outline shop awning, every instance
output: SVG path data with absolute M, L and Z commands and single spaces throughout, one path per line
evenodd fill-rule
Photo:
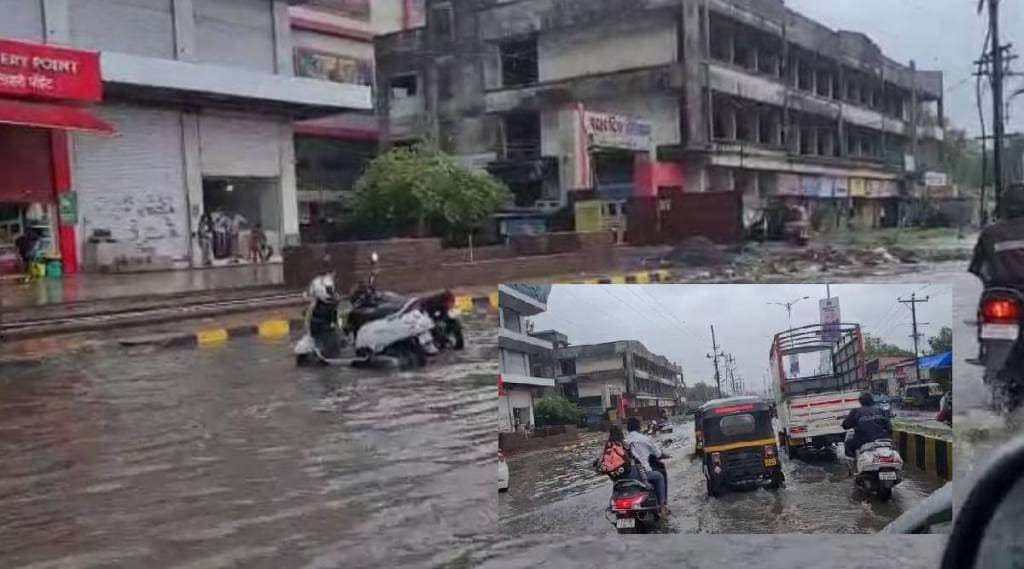
M 102 120 L 85 108 L 54 104 L 30 103 L 18 101 L 0 101 L 0 124 L 9 124 L 34 127 L 51 128 L 92 132 L 106 134 L 112 134 L 116 131 L 110 124 Z
M 918 361 L 918 367 L 923 369 L 932 368 L 937 368 L 939 369 L 952 367 L 952 352 L 946 352 L 946 353 L 922 357 Z

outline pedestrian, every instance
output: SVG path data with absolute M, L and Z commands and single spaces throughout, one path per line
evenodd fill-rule
M 260 224 L 255 224 L 251 231 L 249 245 L 250 245 L 249 256 L 250 261 L 255 262 L 262 262 L 267 260 L 265 255 L 267 238 L 265 233 L 262 229 Z
M 201 252 L 201 261 L 204 266 L 210 266 L 212 263 L 213 236 L 214 234 L 212 221 L 208 212 L 204 212 L 200 217 L 197 236 Z

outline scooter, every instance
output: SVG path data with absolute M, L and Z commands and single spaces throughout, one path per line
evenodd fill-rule
M 422 301 L 415 297 L 406 299 L 392 294 L 378 294 L 375 286 L 378 270 L 379 255 L 374 251 L 371 255 L 371 272 L 366 282 L 359 285 L 350 296 L 353 307 L 346 316 L 343 331 L 352 336 L 356 355 L 353 365 L 360 366 L 375 365 L 380 355 L 396 361 L 400 367 L 421 367 L 425 365 L 427 356 L 438 354 L 432 334 L 435 324 L 422 308 Z
M 333 274 L 326 274 L 315 277 L 311 283 L 307 292 L 310 302 L 304 312 L 304 333 L 293 349 L 298 367 L 316 364 L 325 365 L 338 365 L 342 363 L 340 356 L 342 348 L 346 345 L 338 315 L 339 296 L 336 290 Z
M 660 529 L 662 520 L 658 507 L 656 493 L 653 486 L 640 480 L 628 479 L 620 479 L 614 483 L 611 497 L 605 518 L 616 528 L 619 534 L 652 533 Z M 651 465 L 665 477 L 667 488 L 668 480 L 667 473 L 664 463 L 652 455 L 650 461 Z M 663 458 L 669 458 L 666 454 Z
M 992 389 L 994 403 L 998 407 L 1016 407 L 1019 403 L 1015 392 L 1021 390 L 1024 377 L 1014 377 L 1024 374 L 1024 370 L 1012 370 L 1018 362 L 1009 361 L 1014 348 L 1020 340 L 1020 324 L 1024 309 L 1024 293 L 1016 288 L 1004 287 L 989 287 L 984 290 L 980 298 L 977 316 L 977 335 L 979 347 L 979 358 L 968 362 L 984 367 L 983 380 Z
M 884 500 L 889 500 L 892 496 L 893 488 L 902 481 L 903 460 L 898 452 L 893 447 L 892 440 L 882 439 L 861 446 L 856 453 L 856 457 L 851 467 L 854 478 L 855 485 L 863 491 L 871 495 L 875 495 Z M 846 436 L 846 444 L 849 444 L 853 436 L 853 431 L 849 431 Z

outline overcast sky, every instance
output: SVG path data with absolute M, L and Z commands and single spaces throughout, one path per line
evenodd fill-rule
M 688 386 L 703 381 L 713 385 L 713 364 L 705 355 L 711 352 L 710 324 L 715 326 L 716 339 L 722 351 L 735 355 L 737 375 L 745 377 L 747 387 L 760 391 L 768 364 L 768 354 L 773 336 L 788 327 L 786 309 L 771 302 L 789 302 L 805 296 L 812 297 L 793 305 L 793 327 L 820 322 L 818 300 L 825 297 L 825 285 L 718 285 L 554 285 L 548 301 L 548 311 L 532 318 L 536 331 L 556 329 L 566 334 L 571 344 L 578 345 L 620 340 L 638 340 L 654 353 L 663 355 L 681 365 Z M 931 323 L 921 328 L 923 348 L 927 348 L 926 338 L 937 335 L 942 326 L 952 326 L 951 285 L 886 285 L 831 285 L 832 295 L 839 298 L 843 323 L 860 323 L 865 333 L 912 350 L 910 310 L 896 300 L 915 294 L 931 297 L 928 303 L 918 305 L 918 321 Z
M 956 127 L 966 128 L 972 134 L 980 134 L 975 97 L 974 61 L 980 57 L 987 27 L 987 13 L 976 14 L 977 0 L 785 0 L 788 6 L 834 29 L 847 29 L 866 33 L 891 58 L 906 65 L 913 58 L 920 69 L 943 70 L 946 93 L 945 111 Z M 1014 51 L 1020 55 L 1024 49 L 1024 3 L 1020 0 L 1001 0 L 1001 43 L 1014 43 Z M 1013 101 L 1008 131 L 1024 131 L 1024 95 Z M 985 90 L 986 124 L 991 134 L 991 94 Z M 1024 58 L 1013 62 L 1015 71 L 1024 71 Z M 1012 87 L 1024 86 L 1021 78 L 1013 78 Z

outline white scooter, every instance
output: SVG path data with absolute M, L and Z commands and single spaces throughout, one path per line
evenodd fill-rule
M 338 314 L 339 296 L 335 287 L 333 274 L 323 274 L 314 278 L 307 292 L 310 302 L 304 313 L 304 333 L 293 349 L 297 365 L 304 366 L 316 363 L 324 365 L 339 365 L 345 361 L 340 358 L 340 351 L 346 345 Z M 317 334 L 312 333 L 315 327 Z
M 349 323 L 346 329 L 354 330 L 354 343 L 357 360 L 354 364 L 374 364 L 380 355 L 396 360 L 400 367 L 421 367 L 426 365 L 427 356 L 436 355 L 438 351 L 432 333 L 435 323 L 422 308 L 417 297 L 407 299 L 396 311 L 381 316 L 380 306 L 360 306 L 354 301 L 356 305 L 348 315 Z M 372 252 L 371 261 L 373 266 L 367 287 L 375 294 L 376 269 L 379 258 L 376 252 Z
M 856 458 L 851 466 L 855 479 L 855 485 L 869 494 L 876 495 L 883 500 L 891 499 L 893 488 L 902 481 L 903 461 L 899 453 L 895 449 L 891 440 L 881 439 L 861 446 L 856 453 Z M 845 445 L 850 443 L 854 431 L 848 431 Z

